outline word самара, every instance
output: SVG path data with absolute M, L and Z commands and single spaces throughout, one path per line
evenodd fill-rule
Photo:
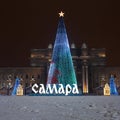
M 67 96 L 67 95 L 72 94 L 79 94 L 79 90 L 78 89 L 77 84 L 73 84 L 72 86 L 69 84 L 68 84 L 65 86 L 62 85 L 64 84 L 47 84 L 45 88 L 44 84 L 39 84 L 39 87 L 38 84 L 35 83 L 32 87 L 32 90 L 35 94 L 39 94 L 37 93 L 42 94 L 63 94 Z

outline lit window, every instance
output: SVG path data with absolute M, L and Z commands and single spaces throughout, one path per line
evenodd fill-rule
M 106 57 L 106 54 L 104 53 L 99 53 L 98 56 L 101 57 Z

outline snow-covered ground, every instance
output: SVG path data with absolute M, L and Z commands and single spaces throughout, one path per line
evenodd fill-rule
M 0 120 L 120 120 L 120 96 L 73 96 L 41 96 L 0 96 Z

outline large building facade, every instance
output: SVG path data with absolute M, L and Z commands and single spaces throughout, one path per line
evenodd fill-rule
M 81 47 L 82 48 L 75 48 L 75 44 L 72 44 L 71 47 L 71 51 L 73 62 L 74 67 L 78 85 L 78 88 L 80 88 L 84 94 L 88 94 L 103 95 L 103 89 L 105 85 L 105 84 L 110 82 L 109 80 L 110 74 L 112 74 L 116 75 L 116 79 L 115 82 L 117 86 L 118 91 L 120 94 L 120 67 L 106 67 L 106 52 L 104 48 L 97 49 L 93 48 L 89 49 L 85 43 L 83 43 Z M 24 94 L 31 94 L 32 92 L 31 88 L 34 83 L 43 84 L 45 85 L 47 81 L 47 77 L 52 54 L 52 46 L 51 44 L 45 49 L 33 49 L 31 50 L 30 59 L 30 67 L 1 67 L 0 70 L 0 94 L 5 95 L 11 95 L 11 92 L 13 88 L 15 82 L 15 78 L 18 76 L 20 79 L 24 89 Z

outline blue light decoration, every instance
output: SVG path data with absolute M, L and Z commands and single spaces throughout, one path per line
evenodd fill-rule
M 112 75 L 111 74 L 110 81 L 110 94 L 113 95 L 118 95 L 118 94 L 115 82 L 115 77 Z
M 17 89 L 20 83 L 20 79 L 17 77 L 15 81 L 15 83 L 12 93 L 12 95 L 16 95 L 17 91 Z
M 51 61 L 50 66 L 48 74 L 47 84 L 63 84 L 61 85 L 66 86 L 68 84 L 72 86 L 73 84 L 77 84 L 76 76 L 75 73 L 73 64 L 70 50 L 69 45 L 68 39 L 65 26 L 63 16 L 65 14 L 61 13 L 58 25 L 55 41 L 53 50 L 52 59 L 52 63 Z

